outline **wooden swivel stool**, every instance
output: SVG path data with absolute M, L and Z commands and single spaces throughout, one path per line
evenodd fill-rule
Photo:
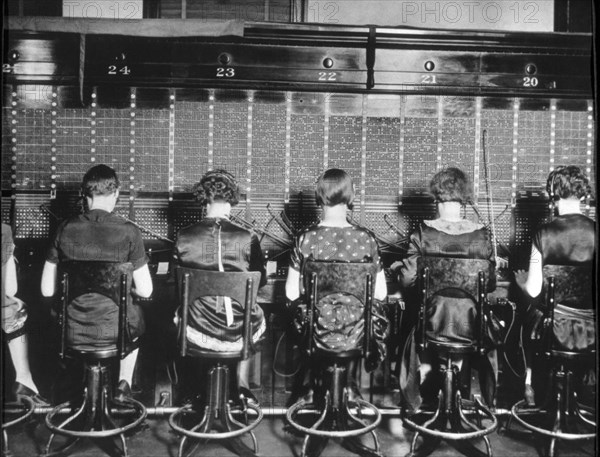
M 133 347 L 128 345 L 127 336 L 127 307 L 130 296 L 132 265 L 128 263 L 98 262 L 70 262 L 63 264 L 61 308 L 59 316 L 61 332 L 61 344 L 60 355 L 61 359 L 68 357 L 81 360 L 85 368 L 85 381 L 82 401 L 73 414 L 58 424 L 54 422 L 55 417 L 65 408 L 71 406 L 70 400 L 55 407 L 46 415 L 45 424 L 52 432 L 46 447 L 45 456 L 62 454 L 81 438 L 100 439 L 119 437 L 121 444 L 120 452 L 124 456 L 128 456 L 125 433 L 139 426 L 147 415 L 146 407 L 137 400 L 129 399 L 127 405 L 113 403 L 111 366 L 116 358 L 124 358 Z M 84 350 L 67 346 L 67 308 L 74 299 L 88 293 L 97 293 L 112 299 L 119 310 L 117 345 L 99 350 Z M 126 425 L 118 425 L 110 406 L 114 409 L 133 409 L 133 417 Z M 52 444 L 57 434 L 70 438 L 66 444 L 58 449 L 52 451 Z
M 186 438 L 214 440 L 229 440 L 225 442 L 238 454 L 246 456 L 258 453 L 258 443 L 252 430 L 261 422 L 263 413 L 259 406 L 249 402 L 242 396 L 239 404 L 240 396 L 230 397 L 230 367 L 249 357 L 255 349 L 252 339 L 251 312 L 256 301 L 261 272 L 229 272 L 209 271 L 178 267 L 177 273 L 181 302 L 181 312 L 179 330 L 180 355 L 200 359 L 209 365 L 207 385 L 202 397 L 203 411 L 198 422 L 190 428 L 185 427 L 181 420 L 182 416 L 198 414 L 191 403 L 180 408 L 169 417 L 169 424 L 178 433 L 183 435 L 180 441 L 178 456 L 183 457 Z M 198 297 L 230 297 L 232 301 L 244 305 L 244 319 L 241 334 L 242 346 L 240 350 L 219 352 L 199 349 L 188 344 L 186 332 L 190 305 Z M 251 436 L 254 447 L 253 452 L 238 438 L 247 433 Z
M 302 447 L 302 456 L 318 457 L 326 446 L 328 439 L 333 438 L 342 439 L 342 445 L 352 452 L 365 456 L 381 456 L 378 438 L 374 430 L 381 421 L 381 413 L 374 405 L 360 398 L 349 398 L 349 390 L 347 386 L 349 361 L 367 357 L 371 348 L 371 315 L 374 281 L 377 271 L 376 265 L 363 263 L 341 263 L 308 261 L 303 265 L 302 274 L 305 285 L 305 295 L 308 299 L 306 352 L 313 366 L 324 367 L 319 373 L 319 385 L 315 387 L 315 403 L 308 403 L 302 398 L 288 409 L 286 416 L 289 423 L 293 428 L 306 435 Z M 340 293 L 350 295 L 360 300 L 364 307 L 364 336 L 362 341 L 357 341 L 355 348 L 343 351 L 327 350 L 318 346 L 315 337 L 317 323 L 319 318 L 317 308 L 325 297 Z M 305 426 L 298 420 L 298 416 L 303 413 L 319 414 L 318 420 L 310 426 Z M 358 437 L 369 432 L 374 440 L 374 448 L 367 447 L 359 441 Z M 363 417 L 363 413 L 373 418 L 369 424 Z
M 441 440 L 459 441 L 480 438 L 484 440 L 487 454 L 491 457 L 492 451 L 487 435 L 497 429 L 498 421 L 477 395 L 473 402 L 462 400 L 458 379 L 459 370 L 455 362 L 458 357 L 463 358 L 484 352 L 483 337 L 486 327 L 484 308 L 489 278 L 495 273 L 490 261 L 473 259 L 422 257 L 417 260 L 420 275 L 421 304 L 417 340 L 417 347 L 420 352 L 426 349 L 436 354 L 442 361 L 443 384 L 438 395 L 438 406 L 432 417 L 423 423 L 417 423 L 417 414 L 404 418 L 405 425 L 415 431 L 411 445 L 410 456 L 432 452 L 431 446 L 422 446 L 430 449 L 426 453 L 416 449 L 418 437 L 422 435 L 434 438 L 436 444 Z M 428 331 L 428 306 L 432 297 L 440 293 L 445 295 L 467 297 L 475 304 L 476 316 L 476 327 L 473 340 L 462 342 L 447 342 Z M 481 413 L 490 420 L 489 426 L 482 426 L 480 419 L 477 425 L 467 418 L 466 410 L 474 411 L 477 415 Z M 461 323 L 469 322 L 469 317 L 465 316 Z
M 544 336 L 545 342 L 544 355 L 552 367 L 552 386 L 542 406 L 538 408 L 527 408 L 525 399 L 516 403 L 511 410 L 512 417 L 525 428 L 550 439 L 546 454 L 550 457 L 554 457 L 557 440 L 573 441 L 594 439 L 596 435 L 595 411 L 579 403 L 574 387 L 575 381 L 574 373 L 576 368 L 594 366 L 596 352 L 594 348 L 568 349 L 558 343 L 555 334 L 555 309 L 558 304 L 574 305 L 578 308 L 587 303 L 583 308 L 596 309 L 592 289 L 594 279 L 591 266 L 569 266 L 547 265 L 543 267 L 546 284 L 546 315 L 544 321 Z

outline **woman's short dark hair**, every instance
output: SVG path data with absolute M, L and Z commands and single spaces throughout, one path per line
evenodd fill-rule
M 204 206 L 215 201 L 220 201 L 229 203 L 234 207 L 239 201 L 240 195 L 239 186 L 234 176 L 225 170 L 221 169 L 216 169 L 205 173 L 199 182 L 193 188 L 193 193 L 202 206 Z
M 445 202 L 454 201 L 464 204 L 468 202 L 470 197 L 470 190 L 468 184 L 468 179 L 464 172 L 457 168 L 453 167 L 449 167 L 435 174 L 430 183 L 430 191 L 437 202 Z
M 81 185 L 81 192 L 83 196 L 88 197 L 103 195 L 109 195 L 114 193 L 120 188 L 120 183 L 114 170 L 110 167 L 104 164 L 100 164 L 90 168 L 84 176 Z
M 579 199 L 591 194 L 591 188 L 587 177 L 578 166 L 557 166 L 549 175 L 547 181 L 546 188 L 550 198 L 556 200 L 560 199 L 575 198 Z
M 317 205 L 322 206 L 335 206 L 339 204 L 345 204 L 351 207 L 355 195 L 353 181 L 351 177 L 343 170 L 334 168 L 326 171 L 319 177 L 316 183 L 316 188 L 315 192 Z

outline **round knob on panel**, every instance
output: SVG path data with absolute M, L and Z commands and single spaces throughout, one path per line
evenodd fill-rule
M 11 50 L 9 53 L 9 60 L 15 62 L 13 61 L 17 61 L 20 57 L 20 53 L 16 50 Z
M 435 69 L 435 65 L 433 61 L 427 61 L 426 63 L 425 61 L 424 67 L 426 71 L 432 71 Z
M 333 67 L 334 63 L 333 59 L 329 58 L 325 58 L 323 61 L 323 66 L 328 69 Z
M 223 53 L 218 56 L 218 62 L 222 65 L 226 65 L 230 63 L 231 61 L 231 56 L 226 53 Z
M 532 64 L 528 64 L 525 69 L 526 73 L 530 75 L 536 74 L 537 70 L 537 69 L 536 65 Z

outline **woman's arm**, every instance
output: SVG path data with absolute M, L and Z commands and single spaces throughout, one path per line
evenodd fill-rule
M 9 297 L 14 297 L 16 294 L 18 289 L 18 285 L 16 267 L 15 259 L 12 254 L 8 259 L 5 267 L 6 269 L 5 283 L 3 286 L 5 295 Z
M 515 272 L 515 279 L 520 288 L 530 296 L 533 298 L 537 297 L 541 293 L 543 282 L 543 273 L 542 256 L 538 249 L 533 244 L 531 251 L 529 269 L 527 273 L 521 270 Z
M 290 265 L 288 272 L 285 288 L 286 292 L 286 296 L 288 300 L 293 301 L 299 298 L 300 294 L 300 289 L 299 285 L 300 277 L 300 272 Z
M 392 266 L 396 266 L 395 270 L 398 274 L 398 279 L 402 289 L 407 289 L 412 287 L 416 284 L 417 270 L 417 260 L 421 253 L 421 230 L 415 230 L 410 236 L 409 249 L 408 247 L 407 257 L 398 264 Z
M 380 270 L 377 275 L 375 282 L 374 298 L 381 301 L 385 300 L 387 297 L 387 285 L 384 270 Z
M 153 285 L 152 280 L 148 266 L 148 264 L 145 264 L 138 269 L 133 271 L 133 279 L 134 287 L 131 292 L 134 293 L 138 296 L 144 298 L 149 298 L 153 291 Z
M 52 262 L 46 261 L 43 269 L 41 283 L 41 292 L 44 297 L 51 297 L 55 295 L 56 289 L 57 268 L 57 264 Z
M 249 271 L 258 271 L 261 273 L 261 277 L 259 287 L 264 286 L 267 282 L 267 277 L 264 262 L 264 258 L 262 250 L 258 236 L 254 233 L 252 233 L 251 236 L 250 252 L 249 261 Z

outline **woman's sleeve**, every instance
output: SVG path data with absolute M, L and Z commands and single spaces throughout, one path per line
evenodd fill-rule
M 267 280 L 262 250 L 258 236 L 254 232 L 251 235 L 250 251 L 249 268 L 250 271 L 259 271 L 261 274 L 260 288 L 266 284 Z
M 372 234 L 371 236 L 371 243 L 372 243 L 374 247 L 372 250 L 373 262 L 377 264 L 378 268 L 378 271 L 381 271 L 383 268 L 379 245 L 376 239 Z
M 421 230 L 417 228 L 410 236 L 409 249 L 408 247 L 407 257 L 401 263 L 401 265 L 398 271 L 398 276 L 401 287 L 406 288 L 410 288 L 415 285 L 417 274 L 417 260 L 421 255 L 421 248 L 422 244 L 421 235 Z
M 129 260 L 133 265 L 134 270 L 136 270 L 148 263 L 148 258 L 146 255 L 145 249 L 141 232 L 137 227 L 132 226 L 132 240 L 130 246 Z
M 14 245 L 11 228 L 6 224 L 2 223 L 2 265 L 5 265 L 8 261 L 8 260 L 13 254 L 14 249 Z
M 290 261 L 290 268 L 300 271 L 302 263 L 303 256 L 299 247 L 300 247 L 303 241 L 305 235 L 301 234 L 295 239 L 294 247 L 291 252 Z

